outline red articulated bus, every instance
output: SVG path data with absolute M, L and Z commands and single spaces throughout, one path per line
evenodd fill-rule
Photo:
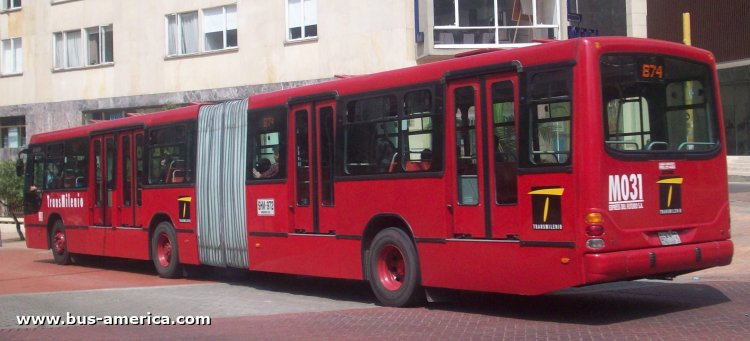
M 380 302 L 394 307 L 420 303 L 427 287 L 532 295 L 595 283 L 644 278 L 666 278 L 731 262 L 732 254 L 723 126 L 714 57 L 705 50 L 654 40 L 604 37 L 575 39 L 510 50 L 471 54 L 456 59 L 273 92 L 218 104 L 203 104 L 35 135 L 22 153 L 18 172 L 25 174 L 25 216 L 28 248 L 51 248 L 56 263 L 69 264 L 73 253 L 152 260 L 160 277 L 180 277 L 182 265 L 204 265 L 368 281 Z

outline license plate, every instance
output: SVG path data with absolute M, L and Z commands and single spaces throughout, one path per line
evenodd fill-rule
M 667 232 L 658 232 L 658 234 L 660 241 L 662 245 L 674 245 L 681 244 L 681 240 L 680 237 L 678 233 L 674 231 L 669 231 Z

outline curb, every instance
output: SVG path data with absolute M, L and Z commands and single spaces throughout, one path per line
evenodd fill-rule
M 728 181 L 730 182 L 749 183 L 750 183 L 750 176 L 738 175 L 728 175 Z

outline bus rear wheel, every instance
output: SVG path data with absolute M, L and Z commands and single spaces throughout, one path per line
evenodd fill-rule
M 179 278 L 182 274 L 182 268 L 179 262 L 179 255 L 176 235 L 172 224 L 168 222 L 162 222 L 157 225 L 151 239 L 151 249 L 152 259 L 156 270 L 160 277 L 167 278 Z
M 54 260 L 57 264 L 63 265 L 67 265 L 72 263 L 72 259 L 67 246 L 67 239 L 64 226 L 61 220 L 57 220 L 53 225 L 50 239 L 52 252 Z
M 421 304 L 424 300 L 424 293 L 420 284 L 420 273 L 417 252 L 411 240 L 406 233 L 397 228 L 387 228 L 377 234 L 372 242 L 368 258 L 369 283 L 374 293 L 380 302 L 387 306 L 401 307 Z

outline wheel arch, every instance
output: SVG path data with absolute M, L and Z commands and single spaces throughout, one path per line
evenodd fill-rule
M 363 280 L 369 281 L 368 269 L 369 265 L 369 259 L 368 255 L 371 244 L 377 234 L 381 231 L 387 228 L 397 228 L 404 232 L 409 238 L 416 248 L 415 238 L 412 228 L 402 216 L 396 213 L 382 213 L 376 215 L 371 218 L 365 227 L 362 235 L 361 246 L 361 261 Z
M 152 248 L 150 244 L 155 230 L 158 225 L 163 222 L 168 222 L 174 226 L 172 220 L 169 215 L 165 212 L 157 212 L 151 219 L 148 230 L 149 250 L 149 260 L 153 260 Z
M 61 214 L 57 212 L 52 212 L 49 216 L 46 226 L 47 245 L 49 249 L 50 248 L 52 247 L 52 230 L 54 225 L 57 221 L 61 221 L 64 227 L 64 221 Z

